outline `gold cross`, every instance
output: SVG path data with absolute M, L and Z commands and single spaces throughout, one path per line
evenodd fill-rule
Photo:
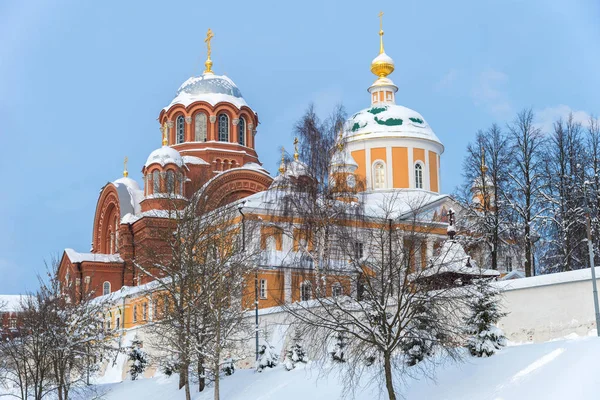
M 211 53 L 211 44 L 210 42 L 214 35 L 211 29 L 209 28 L 207 32 L 206 38 L 204 41 L 207 45 L 207 53 L 208 59 L 210 59 Z
M 123 175 L 124 177 L 128 177 L 127 162 L 128 164 L 128 158 L 127 155 L 124 159 L 124 168 Z
M 297 161 L 298 161 L 299 157 L 298 148 L 298 144 L 299 142 L 297 137 L 295 137 L 294 142 L 293 141 L 295 151 L 294 156 L 294 160 Z
M 379 33 L 380 37 L 380 54 L 384 53 L 383 37 L 384 33 L 382 26 L 382 18 L 384 14 L 381 10 L 380 13 L 378 15 L 380 19 L 380 29 Z

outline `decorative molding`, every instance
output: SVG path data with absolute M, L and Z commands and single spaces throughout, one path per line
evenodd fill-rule
M 249 125 L 248 123 L 248 128 L 252 131 L 254 127 L 254 124 L 250 123 Z
M 239 118 L 235 118 L 232 120 L 232 124 L 235 126 L 237 126 L 239 122 Z
M 173 128 L 174 126 L 174 122 L 172 120 L 168 120 L 170 121 L 167 121 L 167 124 L 168 128 Z
M 192 121 L 192 117 L 191 116 L 187 116 L 186 118 L 185 116 L 185 123 L 189 125 L 189 123 L 190 125 Z
M 210 115 L 209 118 L 210 123 L 215 123 L 216 121 L 216 115 Z

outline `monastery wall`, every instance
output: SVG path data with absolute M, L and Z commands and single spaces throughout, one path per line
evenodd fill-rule
M 500 282 L 494 283 L 503 290 L 502 305 L 509 314 L 501 320 L 499 325 L 511 341 L 518 342 L 541 342 L 561 338 L 574 333 L 581 336 L 587 335 L 591 330 L 595 331 L 595 316 L 592 292 L 591 269 L 580 270 Z M 600 266 L 596 267 L 596 277 L 600 278 Z M 600 286 L 600 279 L 596 283 Z

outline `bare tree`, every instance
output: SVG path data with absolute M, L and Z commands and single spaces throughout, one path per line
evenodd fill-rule
M 501 249 L 509 242 L 514 245 L 517 240 L 511 234 L 512 218 L 511 211 L 506 205 L 506 199 L 508 183 L 508 166 L 510 162 L 510 156 L 508 138 L 501 130 L 498 125 L 494 124 L 486 131 L 478 131 L 474 142 L 467 145 L 467 153 L 463 165 L 464 185 L 457 195 L 465 210 L 465 217 L 463 221 L 465 228 L 473 234 L 470 239 L 471 245 L 484 244 L 486 252 L 490 254 L 490 264 L 492 269 L 498 269 L 498 260 Z M 480 262 L 486 262 L 483 257 Z
M 20 393 L 17 397 L 24 399 L 30 398 L 39 399 L 52 395 L 59 400 L 67 400 L 72 397 L 72 393 L 88 392 L 84 385 L 89 382 L 90 374 L 96 370 L 94 361 L 109 353 L 112 349 L 105 337 L 102 316 L 105 304 L 99 300 L 92 300 L 92 294 L 86 295 L 77 302 L 71 302 L 72 295 L 78 288 L 74 285 L 61 286 L 57 273 L 59 264 L 55 259 L 48 269 L 46 279 L 39 278 L 40 286 L 36 293 L 22 297 L 21 305 L 18 311 L 19 323 L 13 333 L 0 344 L 0 353 L 4 361 L 2 366 L 3 378 L 18 387 Z
M 534 224 L 539 221 L 544 209 L 541 205 L 541 197 L 540 192 L 542 185 L 542 159 L 541 154 L 544 143 L 542 132 L 534 126 L 534 115 L 531 109 L 525 109 L 518 114 L 512 123 L 508 125 L 511 143 L 510 150 L 511 157 L 507 174 L 510 179 L 511 190 L 504 192 L 509 205 L 518 215 L 522 229 L 521 237 L 523 237 L 525 250 L 525 270 L 526 276 L 532 276 L 535 272 L 533 245 L 537 235 Z
M 215 399 L 219 399 L 220 367 L 225 349 L 235 351 L 236 343 L 242 340 L 247 326 L 243 318 L 245 311 L 242 304 L 249 262 L 249 253 L 243 252 L 238 225 L 231 225 L 237 213 L 237 207 L 231 206 L 209 211 L 203 191 L 193 195 L 186 207 L 178 207 L 174 204 L 168 212 L 169 220 L 164 229 L 156 235 L 164 245 L 147 246 L 140 251 L 141 257 L 135 260 L 136 267 L 156 282 L 152 294 L 156 309 L 154 321 L 150 326 L 152 346 L 164 351 L 163 358 L 176 359 L 180 376 L 180 388 L 184 387 L 187 399 L 191 399 L 190 382 L 190 371 L 195 369 L 198 380 L 198 390 L 203 391 L 207 378 L 214 382 Z
M 582 139 L 582 126 L 570 116 L 566 121 L 560 120 L 554 124 L 554 130 L 545 148 L 543 161 L 544 169 L 543 189 L 540 194 L 547 205 L 547 212 L 544 213 L 543 220 L 545 231 L 544 240 L 547 248 L 543 257 L 544 267 L 547 272 L 565 271 L 582 268 L 587 264 L 584 245 L 585 233 L 584 211 L 585 151 Z
M 441 229 L 447 225 L 432 220 L 433 212 L 429 206 L 429 194 L 404 191 L 371 194 L 364 193 L 360 185 L 351 188 L 336 180 L 338 175 L 348 172 L 331 160 L 350 160 L 344 149 L 344 136 L 339 137 L 337 143 L 331 140 L 331 130 L 321 124 L 310 106 L 295 131 L 306 143 L 301 143 L 300 149 L 307 149 L 281 169 L 281 175 L 275 180 L 277 201 L 270 210 L 275 218 L 269 218 L 268 225 L 293 239 L 294 247 L 287 256 L 289 267 L 293 268 L 301 281 L 296 280 L 294 291 L 299 291 L 301 302 L 283 302 L 282 306 L 302 332 L 302 336 L 321 348 L 317 353 L 324 357 L 330 357 L 328 343 L 336 337 L 348 338 L 343 366 L 346 390 L 351 392 L 365 371 L 373 371 L 369 375 L 383 383 L 390 399 L 397 399 L 398 385 L 397 376 L 409 371 L 403 353 L 411 339 L 427 340 L 432 349 L 437 348 L 457 357 L 456 346 L 463 342 L 462 310 L 469 293 L 468 286 L 458 288 L 454 286 L 455 277 L 447 281 L 437 275 L 445 269 L 425 269 L 427 253 L 425 243 L 434 229 Z M 436 268 L 449 263 L 443 258 Z

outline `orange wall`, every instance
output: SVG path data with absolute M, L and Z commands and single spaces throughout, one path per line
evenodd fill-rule
M 436 153 L 429 151 L 429 162 L 430 186 L 430 190 L 434 192 L 439 192 L 438 175 L 438 168 L 437 163 L 438 157 Z
M 366 179 L 366 165 L 365 150 L 356 150 L 358 151 L 353 151 L 351 154 L 354 159 L 358 165 L 358 167 L 355 172 L 355 174 L 363 179 Z
M 406 147 L 392 147 L 393 183 L 393 188 L 409 188 L 408 162 L 408 151 Z
M 371 151 L 371 162 L 372 164 L 375 160 L 380 159 L 384 161 L 385 162 L 387 162 L 386 157 L 386 148 L 372 148 Z
M 420 161 L 424 163 L 425 163 L 425 153 L 424 149 L 414 148 L 413 151 L 413 162 Z

